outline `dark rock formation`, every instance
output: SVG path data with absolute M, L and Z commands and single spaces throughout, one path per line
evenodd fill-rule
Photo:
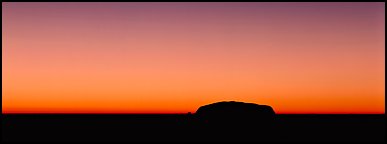
M 212 141 L 251 141 L 255 139 L 259 139 L 261 141 L 269 141 L 273 138 L 268 137 L 276 133 L 275 124 L 275 113 L 273 109 L 269 106 L 265 105 L 260 105 L 252 103 L 248 103 L 240 102 L 231 101 L 227 102 L 219 102 L 206 105 L 202 106 L 198 109 L 194 115 L 196 123 L 198 133 L 202 139 L 208 139 Z
M 232 125 L 239 124 L 264 124 L 274 121 L 275 113 L 271 106 L 264 105 L 260 105 L 252 103 L 237 102 L 233 101 L 228 102 L 220 102 L 214 103 L 207 105 L 202 106 L 196 111 L 195 115 L 197 119 L 205 123 L 210 123 L 214 124 L 215 123 L 219 124 L 221 123 L 234 124 Z

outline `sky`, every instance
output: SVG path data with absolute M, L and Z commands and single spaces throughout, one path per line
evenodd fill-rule
M 338 114 L 385 113 L 385 4 L 381 2 L 365 3 L 136 3 L 42 3 L 2 2 L 2 113 L 183 113 L 194 112 L 202 105 L 222 101 L 242 101 L 272 106 L 276 113 L 289 114 Z

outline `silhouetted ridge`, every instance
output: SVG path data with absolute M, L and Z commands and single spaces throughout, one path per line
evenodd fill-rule
M 242 124 L 261 124 L 273 121 L 275 116 L 275 113 L 272 107 L 266 105 L 262 105 L 251 103 L 240 102 L 230 101 L 223 101 L 202 106 L 196 111 L 195 115 L 200 121 L 221 123 L 225 122 L 230 123 L 231 121 L 234 125 L 235 123 Z
M 217 141 L 252 141 L 258 139 L 261 141 L 269 141 L 273 139 L 270 136 L 276 133 L 275 124 L 275 113 L 272 107 L 266 105 L 262 105 L 251 103 L 240 102 L 230 101 L 224 101 L 222 102 L 218 102 L 202 106 L 196 111 L 195 116 L 196 119 L 200 128 L 198 133 L 200 133 L 202 138 Z

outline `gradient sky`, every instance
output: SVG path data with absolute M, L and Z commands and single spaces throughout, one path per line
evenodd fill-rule
M 385 113 L 385 4 L 381 3 L 34 3 L 16 3 L 2 2 L 2 113 L 180 113 L 195 112 L 199 106 L 219 101 L 230 100 L 258 103 L 272 106 L 277 113 Z

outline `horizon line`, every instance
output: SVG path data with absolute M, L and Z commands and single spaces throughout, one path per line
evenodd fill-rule
M 75 113 L 70 113 L 66 112 L 60 113 L 61 112 L 43 113 L 21 113 L 15 112 L 17 113 L 6 113 L 2 112 L 2 115 L 186 115 L 190 114 L 193 115 L 197 113 L 188 112 L 184 113 L 89 113 L 85 112 Z M 276 113 L 276 115 L 385 115 L 385 113 Z

